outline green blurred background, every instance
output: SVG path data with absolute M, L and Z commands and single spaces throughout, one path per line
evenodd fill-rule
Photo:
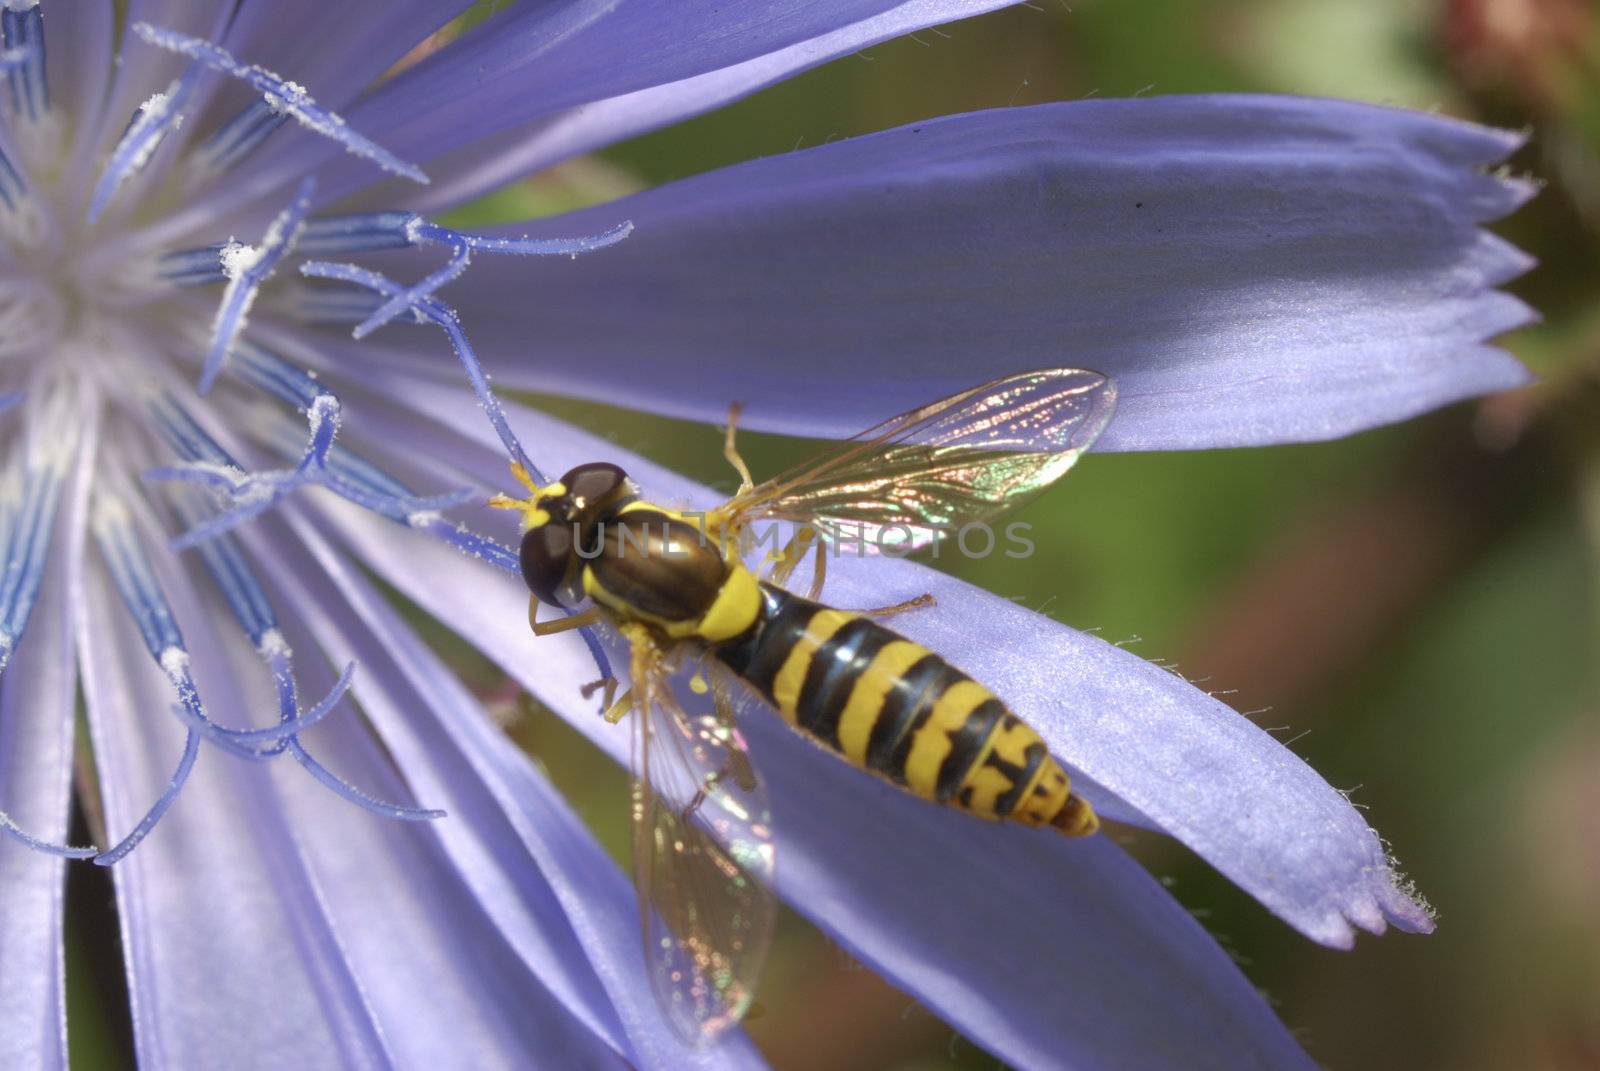
M 1513 167 L 1548 183 L 1536 202 L 1497 228 L 1542 261 L 1514 287 L 1545 319 L 1504 342 L 1540 374 L 1539 385 L 1333 444 L 1187 454 L 1097 455 L 1025 514 L 1040 552 L 1030 560 L 943 561 L 999 594 L 1054 591 L 1045 612 L 1178 666 L 1269 727 L 1362 806 L 1440 916 L 1434 936 L 1362 937 L 1353 953 L 1330 952 L 1300 937 L 1183 850 L 1155 836 L 1117 834 L 1223 942 L 1316 1058 L 1331 1068 L 1600 1068 L 1600 734 L 1594 582 L 1600 563 L 1600 81 L 1600 14 L 1584 0 L 1221 0 L 1038 0 L 1023 6 L 870 49 L 716 113 L 505 190 L 466 215 L 475 221 L 541 214 L 738 161 L 950 112 L 1097 95 L 1241 91 L 1325 94 L 1426 108 L 1533 131 Z M 997 1062 L 788 913 L 749 1030 L 775 1066 L 785 1070 L 993 1068 Z M 534 708 L 475 654 L 439 631 L 437 639 L 620 857 L 625 841 L 625 777 L 550 713 Z M 550 408 L 711 483 L 728 482 L 715 434 L 703 427 L 549 398 Z M 105 998 L 77 986 L 73 995 L 74 1053 L 89 1064 L 104 1043 Z M 750 435 L 744 448 L 758 476 L 805 455 L 811 443 Z

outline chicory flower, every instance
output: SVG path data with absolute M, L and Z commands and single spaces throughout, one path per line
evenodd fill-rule
M 1516 138 L 1445 118 L 1334 102 L 1242 97 L 1077 102 L 954 117 L 726 169 L 563 218 L 475 236 L 437 225 L 439 211 L 559 160 L 712 108 L 808 67 L 903 32 L 1004 6 L 995 0 L 586 0 L 516 3 L 414 65 L 384 74 L 465 3 L 134 0 L 121 27 L 109 0 L 5 0 L 0 178 L 0 432 L 7 437 L 0 515 L 0 1064 L 65 1067 L 61 900 L 65 854 L 113 864 L 139 1058 L 146 1065 L 683 1066 L 758 1063 L 738 1033 L 710 1052 L 687 1053 L 651 1002 L 627 883 L 548 784 L 374 587 L 369 571 L 409 595 L 619 757 L 626 735 L 593 716 L 594 648 L 575 635 L 533 642 L 503 518 L 463 509 L 501 484 L 512 426 L 547 472 L 596 458 L 621 462 L 655 498 L 707 504 L 710 492 L 549 417 L 492 403 L 475 354 L 506 383 L 716 420 L 737 396 L 755 427 L 832 435 L 1004 372 L 1069 362 L 1113 375 L 1123 400 L 1102 449 L 1204 448 L 1335 436 L 1524 381 L 1522 368 L 1486 341 L 1529 315 L 1496 288 L 1528 262 L 1480 227 L 1526 197 L 1524 185 L 1489 174 Z M 1106 838 L 1070 844 L 941 812 L 847 768 L 758 717 L 748 724 L 775 805 L 781 893 L 833 937 L 996 1054 L 1020 1066 L 1298 1066 L 1308 1059 L 1236 968 L 1173 899 Z M 1345 948 L 1357 929 L 1432 927 L 1361 816 L 1297 757 L 1215 699 L 1129 654 L 909 562 L 843 560 L 833 571 L 829 600 L 864 607 L 932 591 L 939 607 L 896 623 L 988 683 L 1046 736 L 1102 815 L 1177 836 L 1314 941 Z M 102 850 L 65 846 L 80 687 L 108 839 Z M 347 270 L 340 286 L 305 279 L 295 267 L 372 256 L 403 285 Z

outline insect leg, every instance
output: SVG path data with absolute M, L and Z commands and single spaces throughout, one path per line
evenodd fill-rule
M 738 402 L 730 404 L 725 436 L 724 453 L 726 458 L 739 474 L 741 482 L 737 494 L 742 495 L 753 489 L 753 479 L 748 467 L 735 447 L 736 423 L 742 408 Z
M 634 691 L 631 689 L 623 694 L 605 711 L 604 718 L 609 724 L 616 724 L 632 710 L 635 705 Z
M 719 772 L 708 775 L 686 806 L 680 811 L 680 818 L 685 821 L 689 820 L 704 801 L 710 788 L 715 785 L 720 776 Z
M 625 622 L 617 627 L 630 645 L 632 686 L 605 711 L 604 719 L 614 725 L 636 707 L 640 708 L 640 717 L 648 717 L 651 702 L 650 683 L 661 657 L 654 640 L 647 628 L 636 622 Z
M 738 749 L 729 748 L 718 776 L 732 775 L 734 781 L 743 792 L 754 792 L 756 785 L 756 778 L 747 755 Z M 731 731 L 734 725 L 733 699 L 729 692 L 725 678 L 713 674 L 710 679 L 711 692 L 717 717 L 722 726 Z
M 531 493 L 536 495 L 541 489 L 522 462 L 513 460 L 510 464 L 511 475 Z
M 816 549 L 814 571 L 812 583 L 807 596 L 810 600 L 815 601 L 820 597 L 824 582 L 826 569 L 827 541 L 819 538 L 816 542 Z
M 935 599 L 930 593 L 925 593 L 914 598 L 898 603 L 883 607 L 852 611 L 866 616 L 880 618 L 893 616 L 912 610 L 935 606 Z
M 801 527 L 774 559 L 776 563 L 765 578 L 778 586 L 786 586 L 789 578 L 804 558 L 813 541 L 820 542 L 816 531 L 808 525 Z
M 591 607 L 583 612 L 545 622 L 538 621 L 537 616 L 540 604 L 538 597 L 531 597 L 529 604 L 529 620 L 530 626 L 535 635 L 542 637 L 589 626 L 596 624 L 601 620 L 599 608 Z
M 615 677 L 605 676 L 594 681 L 587 683 L 580 687 L 580 692 L 585 699 L 592 697 L 595 692 L 603 689 L 602 710 L 609 710 L 614 703 L 617 689 L 619 682 Z

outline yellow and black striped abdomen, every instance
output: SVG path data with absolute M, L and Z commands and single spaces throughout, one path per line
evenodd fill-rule
M 1091 833 L 1098 826 L 1089 805 L 1070 793 L 1067 775 L 1035 732 L 1017 718 L 991 692 L 940 657 L 867 617 L 830 609 L 764 583 L 761 621 L 749 634 L 717 650 L 717 656 L 764 696 L 791 724 L 859 765 L 882 775 L 927 799 L 956 806 L 985 818 L 1055 826 L 1073 835 Z

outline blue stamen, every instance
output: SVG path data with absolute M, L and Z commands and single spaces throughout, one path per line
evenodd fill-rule
M 287 739 L 289 751 L 309 774 L 331 791 L 364 809 L 390 818 L 407 821 L 426 821 L 445 817 L 448 813 L 442 809 L 410 807 L 381 800 L 366 793 L 332 772 L 308 753 L 296 735 Z M 288 712 L 297 709 L 296 687 L 287 648 L 265 654 L 278 691 L 281 710 Z M 341 681 L 347 681 L 350 671 L 348 667 Z
M 294 315 L 302 323 L 318 325 L 354 325 L 363 321 L 383 303 L 384 299 L 371 291 L 352 286 L 306 285 L 297 288 L 294 297 Z M 413 308 L 408 317 L 404 314 L 395 319 L 402 323 L 422 324 L 429 322 Z
M 227 281 L 228 277 L 224 269 L 225 254 L 235 243 L 222 242 L 201 247 L 164 254 L 157 260 L 157 271 L 161 277 L 179 286 L 196 286 L 213 284 Z
M 251 152 L 287 121 L 288 115 L 265 100 L 256 100 L 248 104 L 239 115 L 225 125 L 195 150 L 192 166 L 215 174 L 228 170 Z
M 454 246 L 459 244 L 476 251 L 501 254 L 542 256 L 561 255 L 572 257 L 606 248 L 628 238 L 635 226 L 628 220 L 601 234 L 568 239 L 551 239 L 513 238 L 479 235 L 450 229 L 417 216 L 409 230 L 414 242 Z
M 233 367 L 234 374 L 242 380 L 301 411 L 308 410 L 318 397 L 329 392 L 311 373 L 301 370 L 281 357 L 248 339 L 241 339 L 235 348 L 236 362 Z
M 514 433 L 462 328 L 455 312 L 435 299 L 429 298 L 410 306 L 444 331 L 464 369 L 482 408 L 512 459 L 520 463 L 535 480 L 545 483 L 545 478 L 528 457 Z M 391 298 L 405 289 L 381 274 L 354 265 L 310 260 L 300 266 L 302 274 L 316 278 L 326 278 L 363 285 Z
M 212 343 L 199 379 L 198 391 L 202 396 L 209 392 L 236 339 L 245 326 L 247 314 L 262 285 L 272 274 L 281 258 L 293 248 L 303 221 L 309 211 L 316 180 L 309 176 L 302 181 L 293 201 L 274 220 L 264 236 L 260 247 L 236 253 L 223 252 L 223 268 L 230 280 L 213 324 Z
M 256 66 L 241 63 L 223 49 L 206 41 L 138 21 L 131 29 L 149 44 L 187 56 L 210 69 L 243 82 L 261 95 L 269 108 L 293 118 L 312 132 L 336 141 L 350 153 L 370 160 L 385 170 L 423 184 L 429 181 L 426 175 L 413 165 L 401 160 L 380 146 L 350 129 L 343 119 L 316 103 L 303 87 Z
M 391 297 L 353 329 L 352 336 L 359 341 L 398 315 L 412 308 L 464 273 L 470 262 L 471 250 L 465 243 L 454 245 L 451 258 L 446 265 L 427 276 L 416 284 L 403 290 Z
M 299 745 L 297 734 L 328 715 L 347 690 L 354 665 L 348 666 L 326 698 L 310 711 L 300 715 L 296 706 L 288 649 L 276 627 L 270 625 L 259 634 L 258 649 L 274 677 L 280 700 L 280 723 L 266 730 L 237 730 L 218 725 L 206 715 L 190 669 L 189 652 L 143 550 L 131 533 L 125 507 L 114 499 L 103 504 L 96 520 L 96 535 L 112 578 L 148 649 L 172 685 L 179 701 L 174 711 L 187 727 L 185 752 L 170 783 L 130 835 L 94 860 L 101 865 L 110 865 L 121 859 L 149 834 L 176 797 L 191 771 L 201 737 L 209 739 L 227 752 L 243 759 L 268 759 L 288 748 L 323 784 L 333 777 Z M 219 582 L 241 620 L 246 629 L 271 621 L 270 605 L 240 556 L 236 556 Z M 380 812 L 402 818 L 410 813 L 432 818 L 437 814 L 373 801 Z M 263 743 L 285 745 L 265 750 L 255 745 Z M 371 799 L 357 792 L 358 802 Z
M 371 496 L 386 499 L 403 501 L 416 496 L 398 480 L 390 476 L 360 455 L 348 449 L 343 449 L 329 458 L 329 466 L 342 482 L 366 491 Z M 405 514 L 401 511 L 392 511 L 384 514 L 403 523 Z M 289 442 L 275 444 L 283 452 L 288 452 Z
M 494 540 L 479 534 L 459 523 L 453 523 L 436 515 L 415 515 L 406 522 L 408 526 L 425 533 L 455 548 L 468 556 L 485 562 L 509 573 L 520 575 L 520 563 L 516 552 Z
M 242 467 L 208 435 L 180 405 L 168 395 L 154 394 L 149 397 L 149 409 L 162 435 L 177 452 L 191 462 L 201 462 L 221 468 L 233 469 L 242 473 Z
M 419 514 L 435 512 L 463 505 L 481 497 L 477 490 L 470 488 L 429 496 L 408 496 L 401 498 L 371 493 L 359 485 L 342 480 L 334 473 L 329 473 L 319 482 L 358 506 L 408 523 Z
M 27 191 L 21 176 L 4 152 L 0 150 L 0 201 L 8 211 L 15 211 Z
M 476 559 L 483 560 L 514 575 L 520 575 L 520 565 L 516 551 L 440 516 L 438 511 L 478 499 L 479 494 L 471 489 L 438 496 L 420 496 L 354 451 L 343 447 L 325 457 L 326 475 L 323 485 L 350 501 L 395 522 L 423 532 Z M 259 362 L 260 370 L 250 380 L 291 403 L 302 392 L 324 390 L 316 380 L 276 355 L 259 349 L 252 359 Z M 287 457 L 293 457 L 299 445 L 285 425 L 284 432 L 271 445 Z M 239 367 L 244 372 L 248 363 L 241 360 Z
M 544 483 L 546 479 L 524 452 L 500 406 L 453 310 L 431 298 L 412 306 L 413 311 L 426 317 L 445 331 L 466 371 L 475 393 L 501 440 L 513 458 L 519 461 L 537 482 Z M 425 531 L 471 556 L 487 562 L 514 575 L 520 575 L 519 555 L 497 542 L 478 535 L 461 525 L 452 525 L 441 517 L 425 515 L 405 520 L 409 526 Z M 302 274 L 316 278 L 326 278 L 355 283 L 391 296 L 403 290 L 400 286 L 378 273 L 350 264 L 311 261 L 300 265 Z M 613 677 L 609 661 L 592 629 L 585 627 L 578 630 L 603 678 Z
M 280 631 L 271 604 L 234 538 L 226 536 L 204 544 L 200 550 L 208 569 L 243 630 L 249 636 L 273 678 L 279 706 L 280 722 L 276 728 L 233 733 L 233 739 L 241 743 L 264 742 L 273 745 L 245 756 L 262 760 L 272 758 L 286 750 L 319 782 L 342 797 L 374 813 L 403 820 L 427 820 L 445 816 L 442 810 L 410 807 L 381 801 L 359 790 L 328 770 L 304 748 L 297 733 L 326 717 L 349 689 L 355 665 L 349 662 L 330 692 L 312 710 L 299 714 L 297 688 L 292 667 L 292 654 Z M 181 705 L 177 712 L 198 732 L 206 724 L 194 721 Z M 192 502 L 182 504 L 179 511 L 188 523 L 194 516 Z
M 201 70 L 198 66 L 192 66 L 163 92 L 154 94 L 139 106 L 114 150 L 93 192 L 87 218 L 91 224 L 100 218 L 113 196 L 126 180 L 143 169 L 169 132 L 177 127 L 198 83 Z
M 235 541 L 230 538 L 213 541 L 200 548 L 200 553 L 218 588 L 246 634 L 258 648 L 278 626 L 270 603 L 250 572 Z M 205 512 L 196 493 L 177 497 L 177 512 L 184 523 L 192 523 Z
M 52 533 L 64 472 L 55 466 L 30 470 L 25 481 L 21 500 L 13 510 L 6 502 L 0 526 L 4 548 L 4 572 L 0 576 L 0 672 L 4 668 L 26 631 L 48 561 Z M 99 851 L 95 847 L 79 848 L 45 841 L 24 831 L 6 814 L 0 811 L 0 831 L 34 850 L 56 856 L 78 859 L 94 857 Z
M 294 714 L 296 706 L 291 703 L 281 710 L 282 718 L 279 726 L 238 734 L 238 739 L 243 740 L 270 742 L 282 741 L 287 744 L 289 738 L 318 723 L 331 713 L 348 691 L 352 683 L 356 663 L 352 661 L 347 664 L 325 697 L 308 711 L 301 714 Z M 268 655 L 269 665 L 278 665 L 277 655 Z M 273 647 L 270 636 L 263 646 Z M 288 663 L 286 657 L 282 661 L 282 666 L 287 667 Z
M 38 2 L 23 4 L 10 0 L 0 12 L 0 37 L 7 51 L 5 68 L 13 107 L 32 121 L 36 121 L 49 110 L 45 60 L 45 48 L 43 18 Z
M 250 472 L 231 464 L 223 466 L 208 460 L 194 460 L 183 464 L 159 467 L 145 472 L 146 478 L 158 481 L 180 481 L 209 489 L 230 505 L 171 541 L 170 545 L 175 552 L 190 549 L 215 538 L 264 513 L 294 491 L 314 481 L 315 474 L 310 465 L 315 459 L 309 454 L 293 469 Z
M 387 249 L 409 248 L 415 244 L 409 228 L 419 217 L 408 211 L 385 211 L 313 218 L 306 223 L 299 245 L 300 250 L 307 255 L 324 256 Z
M 181 702 L 199 704 L 191 682 L 187 682 L 187 654 L 172 614 L 154 579 L 147 561 L 130 534 L 125 508 L 113 498 L 102 503 L 96 518 L 96 534 L 114 581 L 129 612 L 134 619 L 147 648 L 177 690 Z M 120 860 L 148 835 L 169 808 L 189 776 L 198 751 L 199 735 L 192 729 L 187 732 L 183 755 L 168 785 L 130 833 L 110 849 L 94 858 L 98 865 L 109 866 Z
M 193 732 L 199 732 L 229 752 L 243 758 L 257 758 L 254 748 L 247 746 L 266 738 L 274 741 L 306 728 L 306 723 L 282 724 L 270 730 L 233 729 L 216 724 L 206 714 L 190 669 L 190 657 L 181 634 L 143 550 L 131 534 L 119 502 L 111 507 L 108 517 L 97 520 L 97 536 L 110 573 L 153 658 L 158 662 L 178 696 L 183 720 L 189 723 Z
M 25 633 L 47 565 L 54 522 L 64 476 L 64 465 L 45 465 L 28 471 L 20 503 L 13 510 L 10 502 L 1 503 L 0 524 L 4 545 L 4 573 L 0 580 L 0 672 Z M 93 846 L 82 848 L 43 840 L 23 830 L 10 816 L 0 811 L 0 832 L 36 851 L 59 857 L 81 859 L 94 857 L 99 851 Z
M 341 448 L 337 453 L 330 452 L 325 459 L 326 475 L 323 485 L 358 505 L 402 524 L 413 526 L 420 513 L 450 508 L 480 498 L 479 492 L 469 488 L 434 496 L 416 495 L 403 484 L 348 448 Z M 285 428 L 271 445 L 285 456 L 293 457 L 299 444 Z
M 192 729 L 186 736 L 184 750 L 177 767 L 167 785 L 146 814 L 129 834 L 111 848 L 93 858 L 94 864 L 101 866 L 111 866 L 118 862 L 134 849 L 154 828 L 175 800 L 191 772 L 198 753 L 199 737 Z
M 338 680 L 324 700 L 304 714 L 296 714 L 291 708 L 278 724 L 268 728 L 249 730 L 228 729 L 203 719 L 191 705 L 181 703 L 173 705 L 172 712 L 192 729 L 236 757 L 253 761 L 267 761 L 280 755 L 288 748 L 290 738 L 312 727 L 330 714 L 349 688 L 355 666 L 353 662 L 348 664 Z M 268 747 L 254 747 L 258 744 L 272 745 Z
M 602 234 L 569 239 L 510 238 L 481 235 L 445 227 L 416 214 L 390 211 L 322 218 L 308 222 L 299 247 L 304 254 L 322 256 L 433 244 L 448 246 L 453 251 L 447 264 L 416 284 L 393 294 L 355 328 L 354 335 L 358 340 L 413 307 L 465 272 L 473 252 L 535 256 L 564 255 L 574 257 L 611 246 L 629 236 L 634 226 L 628 221 Z
M 146 478 L 161 481 L 182 481 L 217 491 L 229 507 L 199 523 L 172 541 L 172 549 L 180 551 L 201 545 L 263 513 L 297 489 L 312 484 L 323 486 L 367 509 L 402 520 L 415 514 L 458 506 L 478 496 L 471 488 L 434 496 L 392 495 L 347 481 L 329 461 L 342 411 L 338 399 L 330 392 L 320 390 L 305 409 L 310 435 L 297 464 L 293 468 L 247 473 L 185 415 L 178 421 L 168 411 L 179 408 L 168 398 L 156 409 L 162 431 L 177 450 L 188 458 L 187 463 L 148 470 Z M 270 356 L 258 349 L 254 357 Z
M 0 833 L 4 833 L 30 848 L 45 854 L 72 859 L 86 859 L 95 857 L 100 851 L 95 847 L 75 847 L 42 840 L 24 831 L 4 812 L 0 810 Z
M 21 500 L 13 516 L 8 516 L 5 524 L 3 572 L 0 576 L 0 672 L 4 669 L 24 634 L 42 582 L 52 542 L 51 536 L 64 473 L 54 467 L 31 470 L 25 480 Z
M 115 583 L 148 651 L 159 664 L 170 651 L 175 651 L 186 658 L 186 649 L 179 629 L 146 557 L 131 533 L 125 507 L 117 500 L 109 499 L 96 516 L 96 535 Z M 163 664 L 164 672 L 174 673 L 173 667 Z

